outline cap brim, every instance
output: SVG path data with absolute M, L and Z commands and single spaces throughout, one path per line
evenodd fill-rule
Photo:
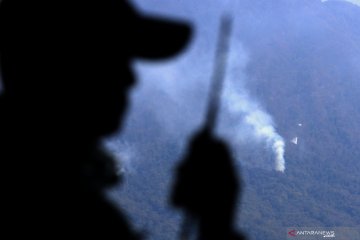
M 157 18 L 142 17 L 138 17 L 136 20 L 133 39 L 132 43 L 134 55 L 142 58 L 157 59 L 162 59 L 171 57 L 177 54 L 185 48 L 190 39 L 191 34 L 191 30 L 190 26 L 184 23 L 175 22 L 175 21 L 164 20 Z

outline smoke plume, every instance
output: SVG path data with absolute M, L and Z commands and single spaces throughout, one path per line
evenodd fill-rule
M 169 156 L 173 159 L 181 159 L 181 153 L 185 151 L 188 141 L 204 122 L 207 106 L 207 99 L 211 76 L 214 66 L 214 57 L 216 48 L 217 28 L 221 14 L 225 12 L 231 12 L 224 1 L 209 1 L 206 8 L 193 8 L 194 2 L 188 0 L 179 2 L 183 11 L 179 11 L 179 6 L 168 1 L 164 4 L 156 4 L 154 0 L 139 1 L 144 9 L 153 9 L 158 6 L 158 12 L 170 13 L 180 17 L 182 16 L 192 20 L 194 31 L 194 36 L 191 43 L 184 53 L 168 62 L 159 63 L 143 61 L 136 61 L 133 66 L 138 80 L 136 86 L 131 95 L 129 113 L 126 123 L 121 132 L 121 140 L 130 143 L 136 154 L 128 154 L 131 164 L 136 157 L 138 162 L 149 162 L 149 152 L 156 154 L 156 159 Z M 234 27 L 231 35 L 230 52 L 227 63 L 226 76 L 221 102 L 217 132 L 230 145 L 235 158 L 242 163 L 253 166 L 281 171 L 285 170 L 284 150 L 285 146 L 283 139 L 277 132 L 274 122 L 271 117 L 251 94 L 245 84 L 248 80 L 245 71 L 249 55 L 244 51 L 242 43 L 243 30 L 235 24 L 241 22 L 234 6 L 232 15 L 234 19 Z
M 222 115 L 220 123 L 219 130 L 236 150 L 238 144 L 241 144 L 252 139 L 261 144 L 265 144 L 267 149 L 271 150 L 274 154 L 273 158 L 275 162 L 274 167 L 276 171 L 284 172 L 285 168 L 285 161 L 284 157 L 285 149 L 285 143 L 282 137 L 277 132 L 272 118 L 255 99 L 251 97 L 246 88 L 244 82 L 246 76 L 244 73 L 244 69 L 248 61 L 247 56 L 240 42 L 234 42 L 232 45 L 232 50 L 229 57 L 228 66 L 228 73 L 222 96 Z

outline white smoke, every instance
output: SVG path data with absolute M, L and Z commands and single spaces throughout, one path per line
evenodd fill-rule
M 195 32 L 191 43 L 186 51 L 181 55 L 167 63 L 158 63 L 139 61 L 134 64 L 138 79 L 138 83 L 130 101 L 132 110 L 127 123 L 122 132 L 122 139 L 134 139 L 130 137 L 139 134 L 138 128 L 147 133 L 138 137 L 146 140 L 137 142 L 130 140 L 135 150 L 130 156 L 135 157 L 139 156 L 139 162 L 148 160 L 146 156 L 140 161 L 139 149 L 144 148 L 142 141 L 148 144 L 168 138 L 169 142 L 174 141 L 180 146 L 186 146 L 189 137 L 200 128 L 206 115 L 207 97 L 207 88 L 210 84 L 211 75 L 213 67 L 213 58 L 216 51 L 217 24 L 224 9 L 229 7 L 222 1 L 209 1 L 207 8 L 194 8 L 194 1 L 181 1 L 183 12 L 179 11 L 179 6 L 173 5 L 168 1 L 164 1 L 165 5 L 159 4 L 153 0 L 137 0 L 145 10 L 158 8 L 159 13 L 165 12 L 192 19 Z M 285 171 L 284 149 L 285 145 L 283 139 L 277 132 L 272 118 L 256 100 L 249 94 L 245 85 L 245 70 L 248 54 L 244 53 L 243 46 L 235 36 L 243 36 L 242 29 L 234 28 L 231 37 L 231 46 L 226 79 L 223 94 L 218 130 L 219 134 L 224 137 L 232 148 L 236 159 L 242 160 L 255 166 Z M 242 19 L 237 12 L 238 8 L 233 8 L 234 25 Z M 155 139 L 148 136 L 154 136 L 154 129 L 159 137 Z M 243 149 L 244 146 L 251 148 L 251 152 Z M 249 157 L 243 157 L 244 154 L 253 154 Z M 158 149 L 166 154 L 166 149 Z M 173 156 L 178 159 L 181 156 Z M 236 17 L 241 18 L 236 21 Z
M 275 162 L 274 167 L 276 171 L 285 172 L 285 161 L 284 157 L 285 149 L 285 143 L 282 137 L 276 132 L 275 125 L 271 117 L 261 106 L 258 102 L 251 97 L 246 89 L 244 82 L 245 77 L 244 70 L 247 62 L 247 56 L 241 44 L 237 42 L 236 44 L 232 42 L 232 50 L 230 54 L 228 63 L 229 69 L 222 96 L 222 117 L 220 123 L 220 132 L 224 133 L 225 137 L 231 142 L 233 146 L 242 142 L 249 141 L 249 138 L 266 145 L 267 149 L 273 151 Z
M 133 165 L 135 160 L 136 160 L 135 152 L 131 145 L 128 142 L 117 139 L 108 139 L 103 142 L 103 146 L 112 156 L 115 161 L 116 167 L 116 171 L 118 175 L 133 173 L 134 171 Z

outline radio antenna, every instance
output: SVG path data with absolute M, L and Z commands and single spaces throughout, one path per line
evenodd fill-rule
M 218 115 L 222 91 L 224 83 L 226 70 L 226 66 L 230 45 L 230 39 L 232 27 L 232 18 L 227 15 L 223 15 L 221 18 L 220 26 L 218 34 L 218 40 L 217 47 L 215 55 L 215 62 L 214 71 L 212 75 L 211 82 L 209 97 L 209 102 L 206 119 L 205 125 L 205 129 L 206 129 L 212 132 L 216 126 L 217 117 Z

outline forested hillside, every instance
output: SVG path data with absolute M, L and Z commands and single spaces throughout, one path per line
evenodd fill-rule
M 275 1 L 260 0 L 256 1 L 241 1 L 238 24 L 243 33 L 236 37 L 241 41 L 249 56 L 249 61 L 245 70 L 247 77 L 246 84 L 250 93 L 258 99 L 276 121 L 277 129 L 286 141 L 286 172 L 282 173 L 245 164 L 257 160 L 245 158 L 262 158 L 262 149 L 246 144 L 239 146 L 243 151 L 243 160 L 237 163 L 242 180 L 243 191 L 239 204 L 238 225 L 252 240 L 275 240 L 286 239 L 286 227 L 360 227 L 360 108 L 360 7 L 345 2 L 335 1 L 324 2 L 313 0 L 294 1 L 284 0 Z M 163 126 L 160 119 L 155 116 L 156 109 L 147 108 L 143 102 L 144 107 L 140 109 L 129 119 L 128 128 L 133 129 L 112 142 L 122 147 L 118 155 L 124 154 L 124 149 L 130 149 L 132 160 L 125 168 L 125 182 L 118 188 L 114 190 L 112 195 L 136 223 L 136 226 L 147 233 L 150 239 L 162 240 L 175 239 L 175 235 L 179 228 L 181 215 L 168 205 L 167 198 L 172 186 L 173 172 L 185 146 L 176 139 L 171 139 L 161 130 Z M 290 141 L 296 136 L 298 140 L 296 145 Z M 170 99 L 162 104 L 173 104 Z

